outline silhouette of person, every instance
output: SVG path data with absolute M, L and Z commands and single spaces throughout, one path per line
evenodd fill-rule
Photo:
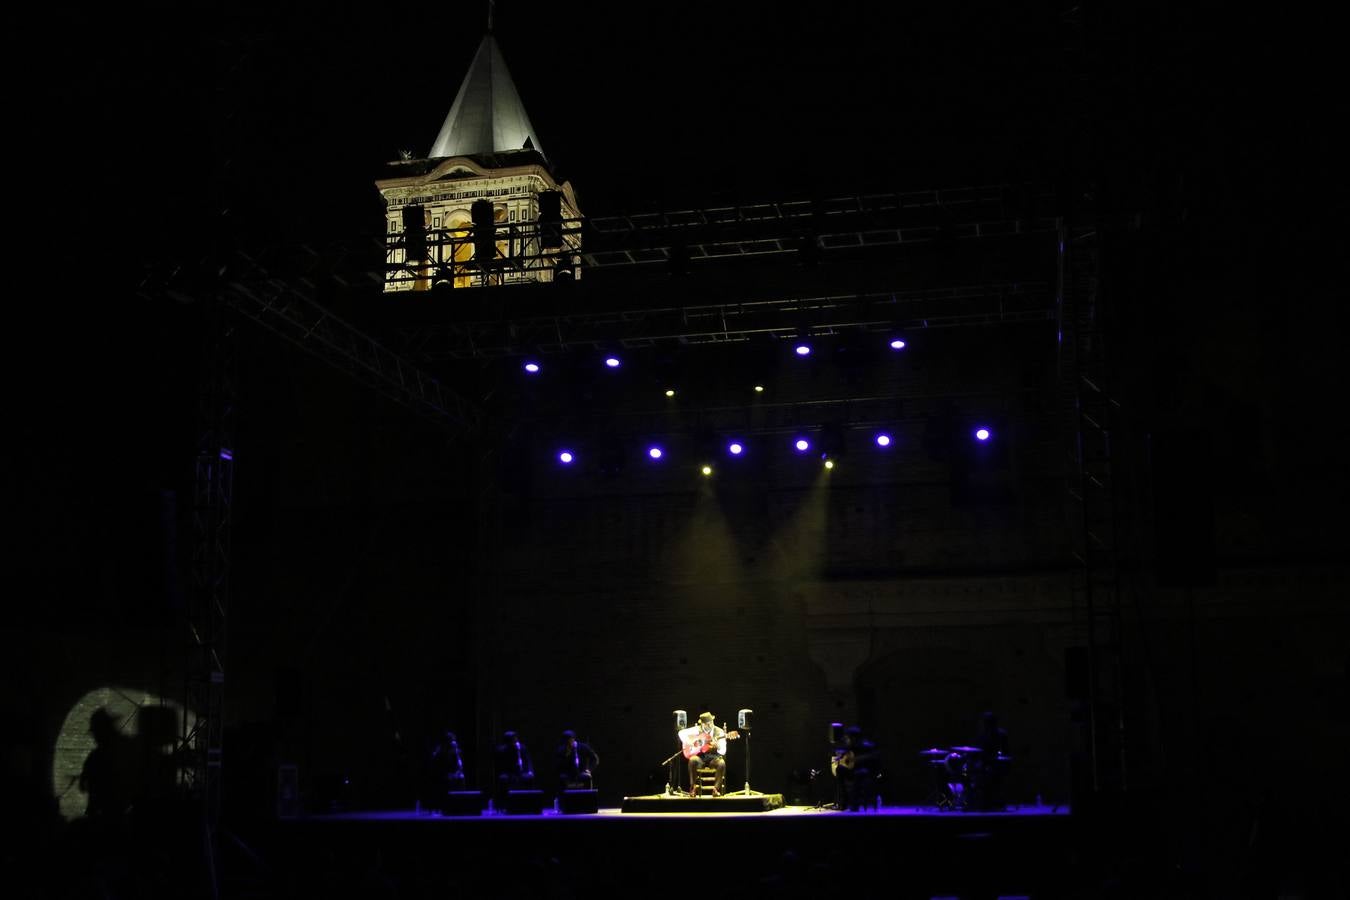
M 579 788 L 590 789 L 593 785 L 593 771 L 599 763 L 598 754 L 590 745 L 577 739 L 574 730 L 568 729 L 562 732 L 562 740 L 556 751 L 557 771 L 560 791 Z
M 837 792 L 836 807 L 852 811 L 860 811 L 864 802 L 871 803 L 877 796 L 876 783 L 880 773 L 880 750 L 874 741 L 866 737 L 859 726 L 853 725 L 845 729 L 832 761 L 832 771 L 836 778 Z
M 177 787 L 179 770 L 189 762 L 186 749 L 175 747 L 178 717 L 173 708 L 165 705 L 144 705 L 136 712 L 137 739 L 127 739 L 127 747 L 136 747 L 139 776 L 137 780 L 138 794 L 133 800 L 133 812 L 139 817 L 157 819 L 162 823 L 172 814 L 179 797 Z
M 90 731 L 96 745 L 85 759 L 78 781 L 79 789 L 88 796 L 85 816 L 91 819 L 108 820 L 120 819 L 126 816 L 138 792 L 134 770 L 131 766 L 131 740 L 121 734 L 118 721 L 105 708 L 101 707 L 91 715 Z
M 528 750 L 515 731 L 508 730 L 503 733 L 502 741 L 496 746 L 494 754 L 498 801 L 503 800 L 509 790 L 533 789 L 535 780 L 534 767 Z
M 466 790 L 467 780 L 463 757 L 454 731 L 446 730 L 434 743 L 429 755 L 428 794 L 430 808 L 437 811 L 445 811 L 447 795 L 452 792 Z

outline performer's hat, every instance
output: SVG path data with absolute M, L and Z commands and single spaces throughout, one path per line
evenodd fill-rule
M 714 720 L 714 715 L 710 712 L 703 712 L 698 717 L 698 721 L 701 723 L 706 722 L 711 724 Z

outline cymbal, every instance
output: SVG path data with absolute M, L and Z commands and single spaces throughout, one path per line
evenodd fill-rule
M 1008 754 L 1000 753 L 997 756 L 997 761 L 1012 761 L 1012 756 Z
M 982 748 L 970 746 L 957 746 L 950 749 L 954 752 L 961 753 L 978 753 L 982 752 Z
M 919 755 L 930 758 L 945 757 L 949 751 L 941 748 L 931 748 L 919 751 Z

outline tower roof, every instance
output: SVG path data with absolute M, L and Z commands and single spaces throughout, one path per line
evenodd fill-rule
M 429 154 L 429 158 L 464 156 L 512 151 L 528 148 L 543 153 L 539 140 L 521 102 L 497 43 L 490 31 L 483 38 Z

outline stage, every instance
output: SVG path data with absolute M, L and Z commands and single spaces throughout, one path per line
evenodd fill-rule
M 626 798 L 622 807 L 601 807 L 595 813 L 567 814 L 548 809 L 536 814 L 443 815 L 413 809 L 325 814 L 272 823 L 262 857 L 278 861 L 286 883 L 296 885 L 293 895 L 374 880 L 398 884 L 397 896 L 437 895 L 446 890 L 518 895 L 559 890 L 608 896 L 678 896 L 698 871 L 752 890 L 785 878 L 835 887 L 882 882 L 891 896 L 924 898 L 989 890 L 1007 896 L 1070 896 L 1075 821 L 1066 807 L 1022 806 L 999 812 L 951 812 L 932 807 L 890 806 L 858 812 L 781 804 L 781 794 L 698 798 L 656 796 Z
M 630 797 L 625 797 L 620 810 L 624 813 L 674 814 L 740 813 L 760 813 L 774 811 L 784 806 L 783 794 L 754 792 L 748 793 L 736 792 L 718 797 L 707 796 L 691 797 L 684 793 L 676 794 L 668 793 Z

